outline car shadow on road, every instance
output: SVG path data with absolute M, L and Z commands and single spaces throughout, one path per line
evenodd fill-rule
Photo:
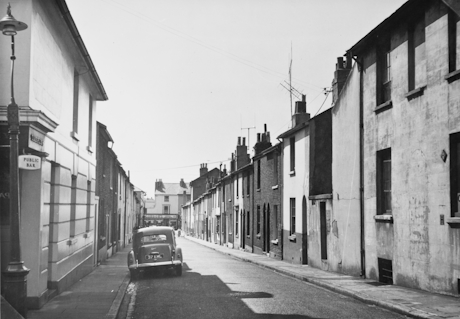
M 183 263 L 183 276 L 175 276 L 174 271 L 162 271 L 155 269 L 145 272 L 139 277 L 138 282 L 143 293 L 137 293 L 135 317 L 143 318 L 154 308 L 156 313 L 161 313 L 161 318 L 187 318 L 192 319 L 197 318 L 267 318 L 271 319 L 282 318 L 314 319 L 315 317 L 296 314 L 277 314 L 273 307 L 273 302 L 264 303 L 264 299 L 273 299 L 275 295 L 262 291 L 234 291 L 216 275 L 203 275 L 192 270 L 188 265 Z M 262 313 L 253 311 L 245 300 L 260 299 L 263 305 L 270 309 L 269 313 Z M 285 312 L 287 308 L 283 306 L 280 312 Z

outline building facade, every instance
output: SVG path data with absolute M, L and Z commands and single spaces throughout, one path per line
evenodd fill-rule
M 281 149 L 280 142 L 273 147 L 270 139 L 270 135 L 265 124 L 264 133 L 257 133 L 257 141 L 254 147 L 255 154 L 253 158 L 254 174 L 253 196 L 254 208 L 254 241 L 253 245 L 255 253 L 266 254 L 275 259 L 282 259 L 282 226 L 281 203 L 282 176 L 281 173 Z
M 459 294 L 460 220 L 458 213 L 459 172 L 460 88 L 458 78 L 460 65 L 459 27 L 459 7 L 456 1 L 427 0 L 423 1 L 409 1 L 352 47 L 346 54 L 358 60 L 359 89 L 354 93 L 359 106 L 362 128 L 361 151 L 364 221 L 364 267 L 366 276 L 384 282 L 431 291 L 452 294 Z
M 21 130 L 19 145 L 20 153 L 36 155 L 41 158 L 41 167 L 37 170 L 23 172 L 20 177 L 21 229 L 20 235 L 23 261 L 26 267 L 30 269 L 27 279 L 27 300 L 29 309 L 40 308 L 54 292 L 61 292 L 91 271 L 95 263 L 95 233 L 97 217 L 95 213 L 97 204 L 95 193 L 96 161 L 94 150 L 96 142 L 96 116 L 97 102 L 107 100 L 107 95 L 64 1 L 13 1 L 12 6 L 13 13 L 30 27 L 16 36 L 16 64 L 15 77 L 16 101 L 20 109 Z M 9 246 L 10 222 L 7 196 L 1 196 L 0 207 L 2 242 L 2 272 L 9 262 Z M 10 37 L 1 37 L 1 57 L 0 68 L 3 74 L 10 74 Z M 4 153 L 9 149 L 1 147 L 1 194 L 7 194 L 9 187 L 9 161 Z M 3 97 L 10 97 L 7 77 L 0 78 L 0 92 Z M 3 123 L 1 127 L 1 145 L 6 144 L 7 128 Z M 6 106 L 1 106 L 0 111 L 1 122 L 6 124 Z M 6 8 L 9 1 L 0 1 L 0 7 Z
M 277 137 L 282 140 L 282 161 L 283 165 L 282 169 L 283 183 L 282 207 L 283 215 L 283 260 L 293 263 L 300 264 L 308 264 L 307 251 L 307 228 L 306 221 L 307 201 L 309 194 L 310 129 L 309 125 L 310 115 L 306 111 L 306 106 L 305 97 L 302 101 L 296 101 L 295 113 L 292 117 L 292 128 Z M 255 209 L 262 209 L 262 206 Z
M 190 186 L 182 180 L 178 183 L 165 183 L 160 179 L 155 182 L 155 199 L 149 201 L 149 205 L 145 219 L 146 224 L 150 225 L 165 226 L 170 226 L 176 229 L 181 228 L 182 221 L 181 220 L 181 207 L 187 203 L 191 199 Z

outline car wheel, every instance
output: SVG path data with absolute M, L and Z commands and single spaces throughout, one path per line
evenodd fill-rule
M 181 276 L 182 274 L 182 265 L 178 265 L 180 266 L 176 266 L 176 274 L 177 276 Z
M 130 274 L 132 282 L 133 281 L 138 279 L 138 271 L 133 269 L 130 269 Z

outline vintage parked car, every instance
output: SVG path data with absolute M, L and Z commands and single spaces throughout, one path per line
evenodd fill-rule
M 182 267 L 183 257 L 181 248 L 176 246 L 176 239 L 174 229 L 170 227 L 156 226 L 151 226 L 138 229 L 134 232 L 132 249 L 128 255 L 128 266 L 131 276 L 134 279 L 138 277 L 139 272 L 151 268 L 173 269 L 178 276 L 182 276 Z

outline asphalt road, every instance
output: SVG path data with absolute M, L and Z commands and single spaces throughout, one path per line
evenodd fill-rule
M 365 304 L 352 298 L 335 293 L 324 289 L 274 272 L 220 253 L 183 238 L 178 238 L 178 244 L 182 247 L 184 256 L 183 276 L 177 277 L 172 273 L 148 273 L 129 285 L 123 310 L 121 314 L 122 318 L 138 319 L 147 318 L 214 318 L 369 318 L 376 319 L 401 318 L 405 317 L 387 310 Z

